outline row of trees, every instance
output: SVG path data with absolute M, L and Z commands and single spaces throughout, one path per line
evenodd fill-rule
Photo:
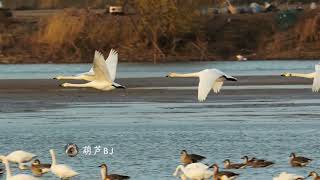
M 183 0 L 125 0 L 117 2 L 124 6 L 133 9 L 135 13 L 131 15 L 119 17 L 100 15 L 83 10 L 78 10 L 66 11 L 48 18 L 39 29 L 39 32 L 36 37 L 36 42 L 44 43 L 50 46 L 46 53 L 51 52 L 50 55 L 59 54 L 65 54 L 66 57 L 78 57 L 82 58 L 81 54 L 91 54 L 87 52 L 94 49 L 108 49 L 110 45 L 116 48 L 128 49 L 128 51 L 141 50 L 152 52 L 152 58 L 155 64 L 160 59 L 164 59 L 171 55 L 173 56 L 184 51 L 188 52 L 186 46 L 198 52 L 201 58 L 205 58 L 207 53 L 206 34 L 202 31 L 203 19 L 197 11 L 197 6 L 198 2 L 191 0 L 181 1 Z M 56 52 L 63 50 L 63 53 Z M 210 1 L 202 1 L 209 3 Z M 68 55 L 72 52 L 72 56 Z

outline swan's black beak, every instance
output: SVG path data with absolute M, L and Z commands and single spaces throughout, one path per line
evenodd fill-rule
M 55 77 L 53 78 L 51 79 L 58 79 Z
M 63 87 L 62 84 L 59 84 L 59 87 Z
M 97 166 L 101 168 L 103 166 L 101 165 Z
M 281 74 L 282 77 L 285 77 L 285 74 Z

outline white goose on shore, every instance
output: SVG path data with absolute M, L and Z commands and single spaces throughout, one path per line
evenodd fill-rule
M 51 172 L 61 179 L 67 179 L 78 175 L 79 174 L 70 167 L 64 164 L 57 164 L 55 152 L 52 148 L 50 151 L 50 153 L 52 158 L 52 162 L 50 170 L 51 170 Z
M 238 80 L 234 77 L 230 76 L 217 69 L 206 69 L 199 72 L 193 73 L 182 74 L 174 73 L 170 73 L 166 76 L 169 77 L 195 77 L 199 78 L 198 93 L 198 99 L 200 102 L 205 101 L 211 89 L 216 93 L 220 92 L 220 91 L 225 80 L 230 81 L 236 81 Z
M 200 180 L 207 179 L 213 176 L 213 171 L 210 171 L 208 166 L 202 163 L 192 163 L 185 166 L 181 165 L 177 166 L 176 170 L 173 174 L 173 176 L 179 176 L 183 179 L 190 178 L 188 179 L 196 180 Z
M 10 168 L 9 162 L 6 156 L 0 156 L 0 159 L 5 166 L 6 172 L 6 180 L 41 180 L 38 178 L 34 177 L 31 175 L 24 174 L 20 174 L 12 176 L 12 174 Z
M 117 65 L 118 61 L 118 54 L 116 50 L 112 49 L 111 49 L 108 57 L 105 61 L 106 66 L 110 75 L 111 80 L 114 81 L 116 76 Z M 58 76 L 53 79 L 62 80 L 82 80 L 91 81 L 95 80 L 95 74 L 92 66 L 91 69 L 87 72 L 79 74 L 72 76 Z M 99 57 L 101 53 L 100 52 L 96 50 L 94 55 L 94 59 Z
M 114 82 L 115 79 L 117 62 L 112 57 L 110 60 L 110 64 L 107 65 L 104 60 L 104 56 L 99 52 L 96 51 L 93 63 L 93 73 L 94 71 L 93 79 L 91 82 L 80 84 L 63 83 L 61 86 L 64 87 L 70 87 L 89 88 L 93 88 L 101 90 L 106 91 L 112 90 L 116 88 L 125 88 L 125 87 L 121 85 Z
M 6 159 L 11 162 L 13 163 L 17 163 L 19 165 L 19 169 L 23 170 L 26 169 L 28 169 L 22 164 L 25 163 L 30 162 L 33 158 L 38 157 L 35 154 L 31 153 L 21 150 L 17 150 L 17 151 L 12 152 L 6 156 Z
M 288 77 L 300 77 L 304 78 L 313 79 L 313 83 L 312 90 L 314 92 L 318 92 L 320 89 L 320 64 L 316 64 L 318 65 L 315 65 L 315 72 L 306 74 L 298 73 L 288 73 L 288 72 L 281 74 L 281 76 Z

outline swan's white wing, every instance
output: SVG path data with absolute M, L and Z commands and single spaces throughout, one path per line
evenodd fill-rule
M 220 80 L 216 81 L 215 81 L 212 88 L 215 93 L 219 93 L 223 85 L 223 81 L 218 81 Z
M 75 76 L 88 75 L 94 75 L 93 66 L 92 64 L 92 66 L 88 72 L 78 74 Z M 98 52 L 100 51 L 95 50 L 94 59 L 98 57 L 100 53 Z
M 95 75 L 95 79 L 99 81 L 106 81 L 112 83 L 111 79 L 108 72 L 104 58 L 104 56 L 99 52 L 98 52 L 94 59 L 93 64 L 93 70 Z
M 116 75 L 117 66 L 118 60 L 118 55 L 117 51 L 116 51 L 113 49 L 111 49 L 108 57 L 106 60 L 106 63 L 110 77 L 112 82 L 114 82 Z
M 316 64 L 318 65 L 315 65 L 315 71 L 316 69 L 315 74 L 315 76 L 314 77 L 312 91 L 315 92 L 319 92 L 320 86 L 320 64 Z
M 221 77 L 221 74 L 216 72 L 217 71 L 211 70 L 204 70 L 200 72 L 199 73 L 199 79 L 200 79 L 198 87 L 198 100 L 201 102 L 205 100 L 206 100 L 206 98 L 211 89 L 212 89 L 213 85 L 218 78 Z

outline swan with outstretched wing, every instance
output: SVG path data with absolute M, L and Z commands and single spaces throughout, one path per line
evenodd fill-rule
M 87 83 L 82 84 L 78 84 L 66 83 L 61 84 L 62 87 L 71 87 L 78 88 L 76 87 L 82 88 L 80 87 L 89 88 L 93 88 L 105 91 L 111 90 L 117 88 L 125 88 L 125 87 L 119 84 L 114 82 L 116 74 L 117 58 L 118 60 L 118 58 L 114 56 L 113 58 L 108 58 L 106 62 L 105 62 L 103 54 L 97 51 L 95 53 L 93 64 L 92 71 L 94 75 L 92 76 L 94 77 L 92 81 Z

